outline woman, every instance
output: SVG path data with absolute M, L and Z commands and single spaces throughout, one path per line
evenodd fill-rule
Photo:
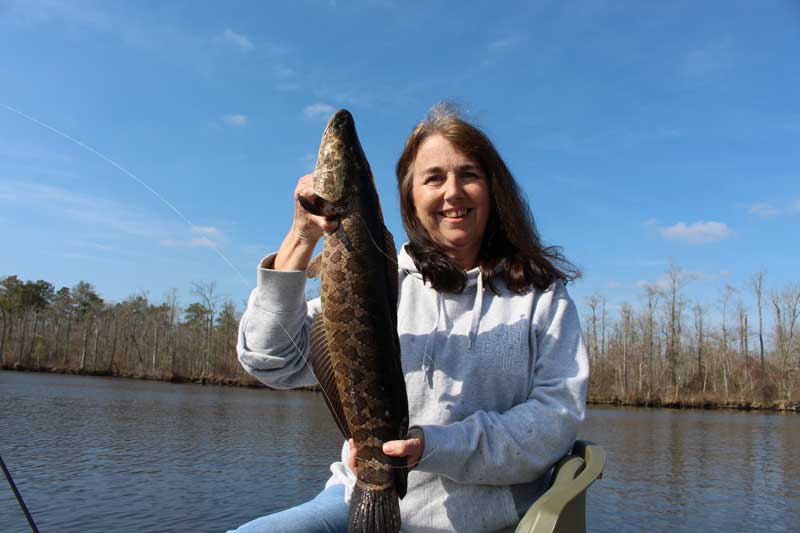
M 493 531 L 513 527 L 530 504 L 544 491 L 550 466 L 569 451 L 584 415 L 588 364 L 576 309 L 563 284 L 578 274 L 555 249 L 542 247 L 527 205 L 507 167 L 486 135 L 443 106 L 438 106 L 413 131 L 396 166 L 402 216 L 409 241 L 399 252 L 398 332 L 408 397 L 411 429 L 407 439 L 385 443 L 384 454 L 406 458 L 414 468 L 408 476 L 408 493 L 400 504 L 404 530 Z M 308 213 L 296 202 L 293 226 L 277 253 L 260 263 L 258 281 L 240 325 L 239 358 L 245 369 L 270 387 L 287 388 L 316 383 L 304 357 L 309 327 L 320 306 L 319 300 L 304 302 L 305 269 L 322 234 L 336 229 L 335 223 Z M 241 531 L 346 531 L 348 499 L 354 483 L 354 453 L 345 442 L 341 462 L 334 463 L 325 490 L 311 502 L 246 524 Z M 310 175 L 300 179 L 295 193 L 313 202 Z

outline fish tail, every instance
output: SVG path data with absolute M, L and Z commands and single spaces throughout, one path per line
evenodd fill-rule
M 393 487 L 378 489 L 364 488 L 357 482 L 352 495 L 349 510 L 348 533 L 395 533 L 399 531 L 401 523 L 398 496 Z

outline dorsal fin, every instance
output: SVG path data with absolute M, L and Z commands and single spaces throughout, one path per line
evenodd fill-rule
M 313 322 L 310 337 L 309 356 L 311 367 L 323 391 L 323 395 L 327 405 L 345 439 L 350 439 L 352 435 L 347 425 L 335 379 L 326 332 L 322 315 L 317 315 Z

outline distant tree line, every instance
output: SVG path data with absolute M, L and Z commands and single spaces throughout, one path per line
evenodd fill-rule
M 191 381 L 238 384 L 254 384 L 254 380 L 242 370 L 237 360 L 235 348 L 238 319 L 236 306 L 230 301 L 220 299 L 213 282 L 192 284 L 192 294 L 197 300 L 182 309 L 178 304 L 176 290 L 170 291 L 161 303 L 152 303 L 145 294 L 136 295 L 117 303 L 105 302 L 90 283 L 83 281 L 71 288 L 63 287 L 57 290 L 47 281 L 24 281 L 14 275 L 0 278 L 0 368 L 131 377 L 173 381 Z
M 674 266 L 666 274 L 664 286 L 644 286 L 639 307 L 626 303 L 612 309 L 603 295 L 596 294 L 583 301 L 583 328 L 592 367 L 589 390 L 590 400 L 645 405 L 762 407 L 796 409 L 800 406 L 800 284 L 789 285 L 780 290 L 766 290 L 764 272 L 760 272 L 742 289 L 727 285 L 713 305 L 690 301 L 683 292 L 692 275 Z M 220 298 L 213 282 L 193 283 L 191 292 L 196 301 L 181 309 L 174 289 L 159 303 L 152 302 L 142 293 L 117 303 L 105 302 L 88 281 L 56 290 L 48 281 L 24 281 L 12 275 L 0 279 L 0 368 L 132 377 L 173 381 L 252 385 L 258 383 L 243 371 L 238 362 L 235 347 L 239 316 L 235 303 Z M 756 309 L 748 309 L 740 298 L 745 292 L 753 295 Z M 710 319 L 713 310 L 718 318 L 714 324 Z M 765 315 L 771 327 L 765 330 Z
M 606 297 L 594 294 L 584 302 L 583 327 L 592 365 L 589 392 L 591 399 L 641 405 L 766 407 L 797 410 L 800 406 L 800 284 L 789 285 L 781 289 L 766 290 L 764 271 L 757 273 L 745 287 L 725 286 L 717 301 L 712 304 L 690 301 L 684 294 L 685 286 L 693 276 L 674 265 L 667 271 L 663 286 L 644 286 L 640 305 L 636 308 L 626 302 L 610 313 Z M 753 296 L 755 309 L 747 309 L 741 297 L 747 293 Z M 713 310 L 718 318 L 714 324 L 709 318 Z M 769 330 L 765 328 L 765 317 L 771 318 Z

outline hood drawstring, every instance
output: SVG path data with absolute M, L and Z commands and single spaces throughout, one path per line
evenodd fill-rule
M 434 360 L 438 333 L 443 322 L 446 312 L 444 295 L 435 290 L 436 294 L 436 318 L 432 329 L 425 342 L 421 363 L 427 384 L 433 387 Z M 485 288 L 482 274 L 478 267 L 477 278 L 474 285 L 472 279 L 468 279 L 468 285 L 477 288 L 473 304 L 468 337 L 467 349 L 472 350 L 476 342 L 481 318 Z M 412 259 L 403 245 L 400 249 L 398 257 L 398 268 L 400 285 L 409 275 L 423 281 L 422 275 L 418 272 Z M 473 270 L 468 273 L 469 278 L 476 274 Z
M 441 292 L 436 291 L 436 305 L 437 309 L 436 318 L 432 329 L 426 340 L 422 361 L 422 368 L 425 373 L 426 380 L 431 387 L 434 368 L 434 355 L 439 327 L 446 311 L 444 297 Z M 471 320 L 467 347 L 470 351 L 475 344 L 482 312 L 484 289 L 482 276 L 479 272 L 477 279 L 476 293 L 471 315 Z
M 474 345 L 478 330 L 482 309 L 484 288 L 483 283 L 483 277 L 481 272 L 479 272 L 477 278 L 476 294 L 472 311 L 471 322 L 468 341 L 468 349 L 471 350 Z
M 444 300 L 442 295 L 439 291 L 435 291 L 437 300 L 437 310 L 435 322 L 431 332 L 427 337 L 423 353 L 422 365 L 428 385 L 432 387 L 433 372 L 434 368 L 433 352 L 435 347 L 439 326 L 441 318 L 444 313 Z

